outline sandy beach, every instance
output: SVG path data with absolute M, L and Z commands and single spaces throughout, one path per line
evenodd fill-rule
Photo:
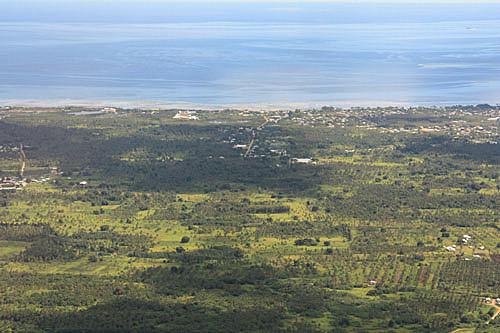
M 316 109 L 324 106 L 345 107 L 377 107 L 400 106 L 410 106 L 414 104 L 410 103 L 404 103 L 389 101 L 326 101 L 304 102 L 279 102 L 253 103 L 244 103 L 210 104 L 186 102 L 168 101 L 153 101 L 131 100 L 90 100 L 68 99 L 37 99 L 29 100 L 7 99 L 0 99 L 0 106 L 27 106 L 32 107 L 36 106 L 45 107 L 62 107 L 66 106 L 109 107 L 128 108 L 153 109 L 192 109 L 215 110 L 230 108 L 231 109 L 243 109 L 255 111 L 261 110 L 266 111 L 289 109 Z

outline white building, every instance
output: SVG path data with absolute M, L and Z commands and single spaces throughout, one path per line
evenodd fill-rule
M 294 157 L 293 162 L 298 163 L 302 163 L 307 164 L 312 162 L 312 159 L 310 158 L 295 158 Z

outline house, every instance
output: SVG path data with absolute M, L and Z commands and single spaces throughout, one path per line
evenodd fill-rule
M 8 187 L 4 187 L 0 186 L 0 190 L 5 191 L 12 190 L 16 190 L 19 188 L 15 187 L 11 187 L 13 186 Z
M 173 117 L 174 119 L 189 120 L 199 120 L 199 117 L 194 114 L 194 111 L 178 111 L 178 113 Z
M 111 107 L 106 107 L 101 110 L 101 111 L 107 113 L 116 113 L 116 109 Z
M 313 160 L 310 158 L 295 158 L 294 157 L 293 162 L 298 163 L 302 163 L 307 164 L 311 162 Z
M 81 181 L 79 184 L 79 185 L 84 186 L 85 186 L 89 183 L 86 181 Z

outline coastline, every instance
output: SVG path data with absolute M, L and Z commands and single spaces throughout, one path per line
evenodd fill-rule
M 328 101 L 282 102 L 278 101 L 274 102 L 250 103 L 218 103 L 214 104 L 179 101 L 153 100 L 96 100 L 74 99 L 0 99 L 0 107 L 63 107 L 67 106 L 90 107 L 107 107 L 149 109 L 190 109 L 209 110 L 232 109 L 243 109 L 253 111 L 268 111 L 288 109 L 317 109 L 325 106 L 349 108 L 354 107 L 400 107 L 423 106 L 447 106 L 460 104 L 464 105 L 483 104 L 488 104 L 495 105 L 499 103 L 486 102 L 473 102 L 465 104 L 461 103 L 417 103 L 376 100 Z

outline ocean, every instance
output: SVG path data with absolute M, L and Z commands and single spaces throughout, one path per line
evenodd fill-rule
M 153 106 L 158 105 L 242 106 L 373 105 L 436 105 L 500 103 L 500 4 L 425 4 L 353 3 L 178 3 L 155 1 L 41 1 L 0 1 L 0 105 L 26 104 L 57 105 L 88 103 L 92 104 Z

